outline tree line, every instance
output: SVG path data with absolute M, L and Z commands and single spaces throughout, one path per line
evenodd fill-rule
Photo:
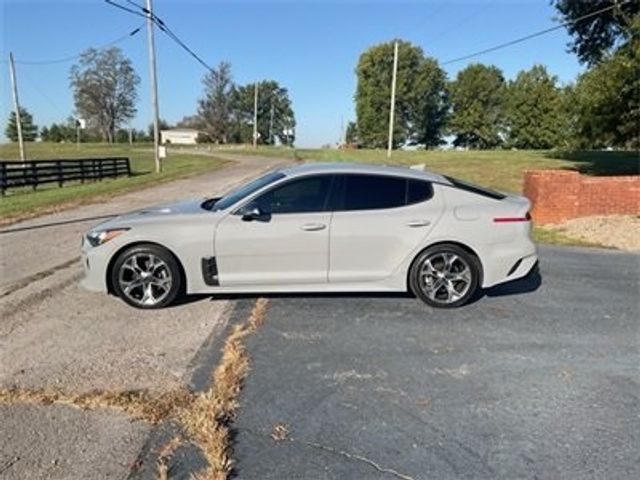
M 77 142 L 76 117 L 86 120 L 86 128 L 81 131 L 80 141 L 99 141 L 124 143 L 131 141 L 151 141 L 153 137 L 153 125 L 149 126 L 148 131 L 130 129 L 125 127 L 137 114 L 138 87 L 140 79 L 130 61 L 117 46 L 103 50 L 89 49 L 82 53 L 77 63 L 70 68 L 69 82 L 74 96 L 75 116 L 38 129 L 31 114 L 21 106 L 20 113 L 24 141 L 35 141 L 39 136 L 43 141 L 62 142 Z M 234 83 L 229 62 L 222 62 L 203 77 L 203 92 L 194 115 L 184 117 L 176 126 L 200 130 L 198 141 L 222 144 L 231 143 L 249 143 L 253 141 L 254 97 L 256 85 L 258 91 L 257 120 L 258 143 L 271 145 L 277 143 L 292 145 L 295 139 L 295 118 L 291 100 L 287 90 L 274 80 L 263 80 L 252 84 L 240 85 Z M 6 137 L 13 142 L 18 140 L 17 124 L 15 112 L 11 112 L 5 130 Z M 172 127 L 165 121 L 161 120 L 161 130 Z
M 421 48 L 399 39 L 395 117 L 393 140 L 394 147 L 413 145 L 432 148 L 451 140 L 454 146 L 475 149 L 509 148 L 528 149 L 572 148 L 640 148 L 640 3 L 629 2 L 598 16 L 570 24 L 569 31 L 573 38 L 570 48 L 588 68 L 572 84 L 563 86 L 543 65 L 534 65 L 529 70 L 521 71 L 513 80 L 506 80 L 501 70 L 496 66 L 474 63 L 459 71 L 454 80 L 448 80 L 445 72 L 435 59 L 425 55 Z M 355 96 L 356 120 L 348 125 L 345 136 L 347 143 L 364 148 L 381 148 L 387 145 L 394 41 L 372 46 L 360 56 L 356 69 L 357 85 Z M 570 22 L 611 4 L 610 0 L 596 0 L 589 2 L 574 0 L 555 0 L 555 5 L 565 21 Z

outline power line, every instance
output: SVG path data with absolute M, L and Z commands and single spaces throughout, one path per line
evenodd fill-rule
M 16 61 L 15 64 L 28 65 L 44 65 L 64 63 L 75 60 L 81 57 L 82 54 L 78 54 L 71 56 L 52 60 L 32 61 L 26 60 Z M 142 24 L 130 32 L 108 43 L 97 48 L 99 49 L 103 49 L 119 43 L 137 34 L 141 29 L 144 25 Z
M 112 0 L 105 0 L 106 3 L 112 6 L 127 12 L 141 17 L 146 18 L 146 15 L 142 13 L 130 8 L 123 5 L 119 4 Z M 144 10 L 143 7 L 132 2 L 128 2 L 131 3 L 137 7 Z
M 105 0 L 106 3 L 113 6 L 136 15 L 145 17 L 150 16 L 155 25 L 165 34 L 175 42 L 207 70 L 213 71 L 213 68 L 196 53 L 183 41 L 177 36 L 163 20 L 154 13 L 148 11 L 148 9 L 131 0 L 124 0 L 129 4 L 138 8 L 140 12 L 125 6 L 117 3 L 112 0 Z
M 546 34 L 600 14 L 629 3 L 630 0 L 627 0 L 622 2 L 613 4 L 609 6 L 582 16 L 570 21 L 536 32 L 527 35 L 492 47 L 443 62 L 441 65 L 447 65 L 488 53 L 496 51 Z

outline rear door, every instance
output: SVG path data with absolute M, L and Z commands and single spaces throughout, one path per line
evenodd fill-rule
M 247 220 L 237 213 L 229 215 L 218 224 L 215 236 L 215 252 L 221 286 L 238 286 L 292 284 L 315 284 L 327 282 L 328 272 L 329 227 L 331 215 L 327 210 L 328 197 L 333 177 L 329 175 L 316 175 L 296 178 L 276 186 L 249 202 L 253 206 L 257 207 L 263 215 L 262 219 Z
M 329 282 L 361 282 L 381 280 L 391 275 L 398 266 L 422 244 L 441 215 L 444 205 L 441 197 L 433 195 L 433 185 L 427 181 L 396 176 L 361 174 L 349 174 L 336 176 L 337 184 L 331 199 L 331 207 L 334 211 L 331 224 Z

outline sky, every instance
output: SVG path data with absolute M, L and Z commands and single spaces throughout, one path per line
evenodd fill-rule
M 297 124 L 297 146 L 317 147 L 338 142 L 341 136 L 341 126 L 354 119 L 355 68 L 360 54 L 370 46 L 397 38 L 409 41 L 421 47 L 427 55 L 444 62 L 556 25 L 556 13 L 548 0 L 448 0 L 397 1 L 389 0 L 298 1 L 256 0 L 154 0 L 154 12 L 190 47 L 210 65 L 230 61 L 235 82 L 241 84 L 263 79 L 274 79 L 287 88 L 293 103 Z M 30 111 L 39 127 L 62 121 L 73 113 L 73 98 L 68 79 L 73 60 L 46 64 L 22 63 L 64 59 L 76 55 L 88 47 L 100 47 L 126 35 L 144 23 L 144 19 L 110 6 L 102 0 L 0 0 L 0 123 L 2 130 L 12 108 L 11 87 L 7 60 L 10 51 L 15 55 L 20 103 Z M 570 83 L 584 68 L 566 48 L 570 38 L 563 28 L 551 33 L 508 48 L 443 67 L 451 79 L 468 64 L 479 62 L 499 66 L 507 79 L 537 63 L 545 64 L 562 84 Z M 162 32 L 156 30 L 160 115 L 171 123 L 196 112 L 206 70 Z M 144 28 L 137 34 L 116 43 L 132 61 L 141 80 L 138 93 L 138 113 L 131 126 L 144 129 L 152 122 L 146 33 Z M 128 0 L 115 0 L 126 6 Z

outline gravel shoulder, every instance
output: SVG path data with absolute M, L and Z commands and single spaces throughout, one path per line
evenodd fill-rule
M 572 219 L 557 225 L 546 227 L 543 228 L 559 231 L 569 237 L 583 241 L 632 252 L 640 252 L 640 217 L 629 215 L 611 215 L 609 216 L 594 216 Z

